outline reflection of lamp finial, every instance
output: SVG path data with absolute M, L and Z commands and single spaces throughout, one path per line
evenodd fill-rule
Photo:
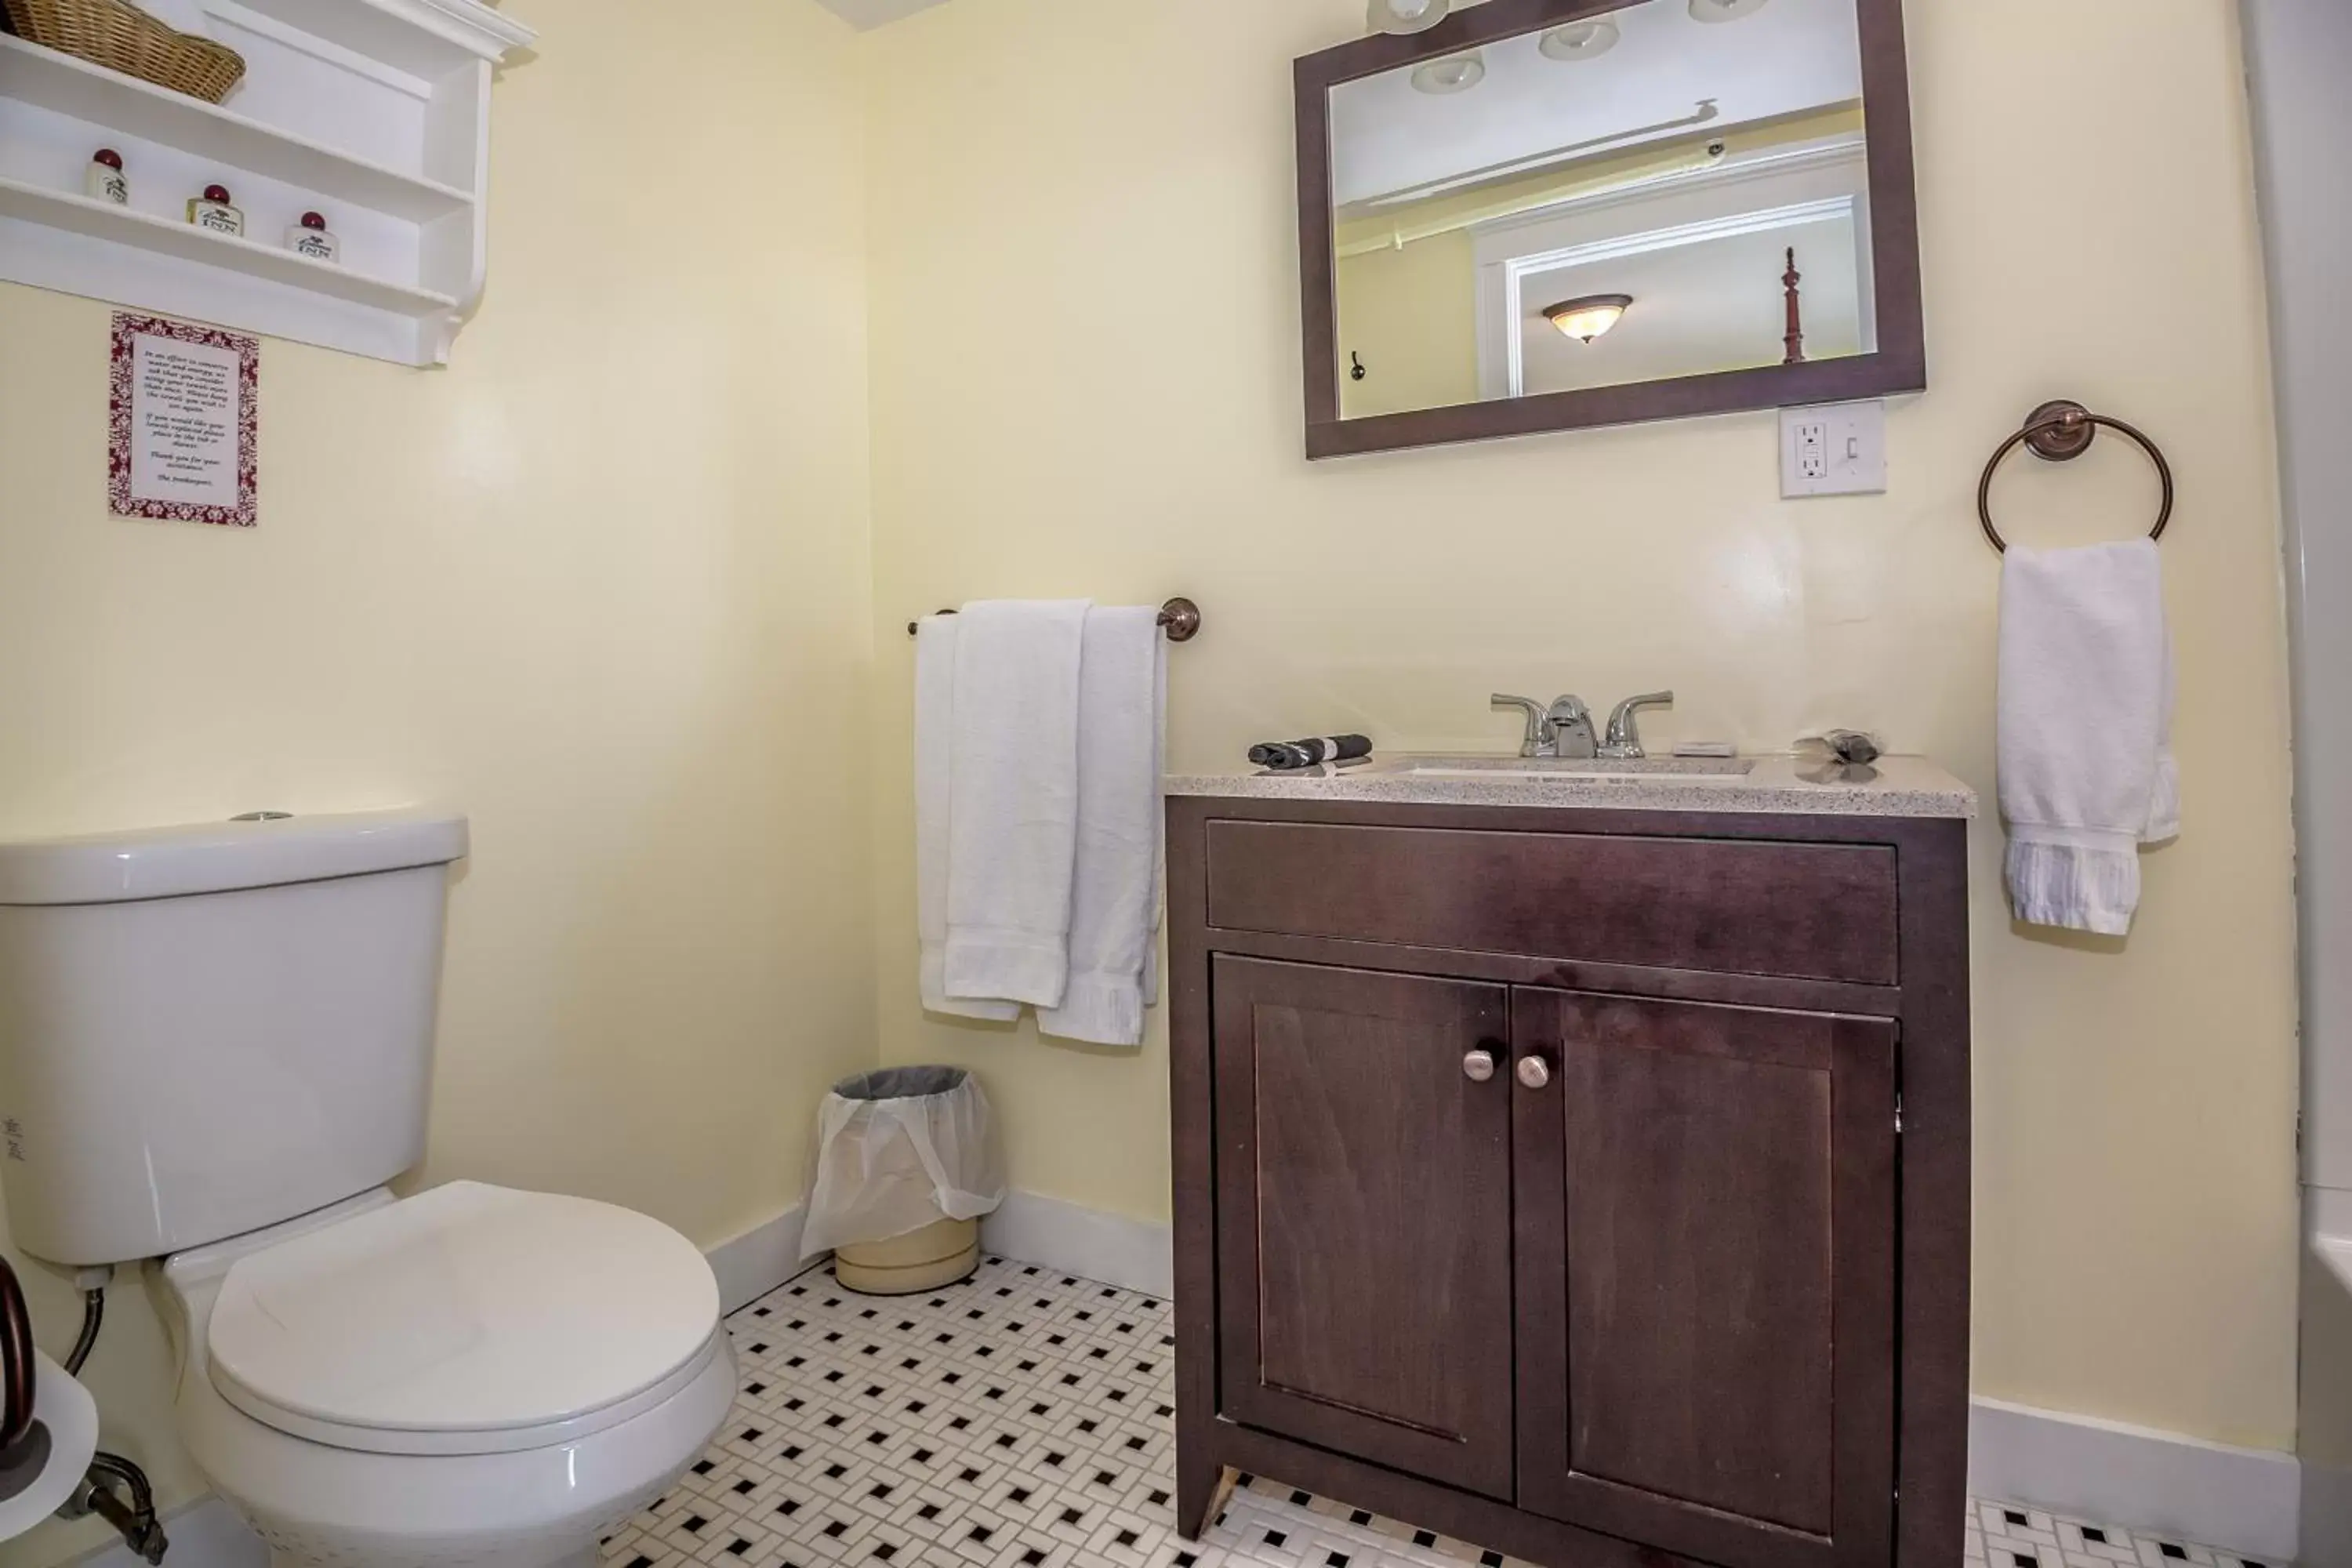
M 1787 249 L 1787 269 L 1782 278 L 1786 302 L 1785 364 L 1791 365 L 1805 363 L 1801 297 L 1799 288 L 1802 275 L 1797 268 L 1793 247 Z

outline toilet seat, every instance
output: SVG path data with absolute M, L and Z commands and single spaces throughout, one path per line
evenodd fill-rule
M 684 1237 L 651 1218 L 593 1201 L 457 1182 L 361 1214 L 236 1260 L 223 1280 L 206 1332 L 210 1383 L 232 1406 L 267 1426 L 299 1438 L 361 1452 L 429 1455 L 487 1454 L 552 1447 L 619 1424 L 662 1403 L 694 1383 L 724 1348 L 717 1287 L 708 1263 Z

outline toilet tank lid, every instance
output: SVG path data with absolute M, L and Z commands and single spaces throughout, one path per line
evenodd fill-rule
M 466 857 L 469 847 L 467 818 L 452 813 L 408 808 L 361 813 L 286 816 L 267 820 L 218 822 L 0 844 L 0 906 L 41 906 L 129 901 L 268 887 L 447 863 Z

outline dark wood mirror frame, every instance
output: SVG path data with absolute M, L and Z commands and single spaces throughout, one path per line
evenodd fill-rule
M 1857 0 L 1866 128 L 1878 349 L 1870 354 L 1459 405 L 1351 419 L 1340 417 L 1329 92 L 1343 83 L 1585 17 L 1627 8 L 1632 0 L 1486 0 L 1415 36 L 1373 35 L 1295 61 L 1307 449 L 1311 458 L 1723 413 L 1844 401 L 1924 391 L 1927 382 L 1916 202 L 1902 0 Z

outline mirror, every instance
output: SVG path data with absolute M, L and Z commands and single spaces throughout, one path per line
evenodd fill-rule
M 1415 36 L 1370 37 L 1298 61 L 1309 451 L 1314 456 L 1920 390 L 1925 381 L 1900 0 L 1486 0 Z

